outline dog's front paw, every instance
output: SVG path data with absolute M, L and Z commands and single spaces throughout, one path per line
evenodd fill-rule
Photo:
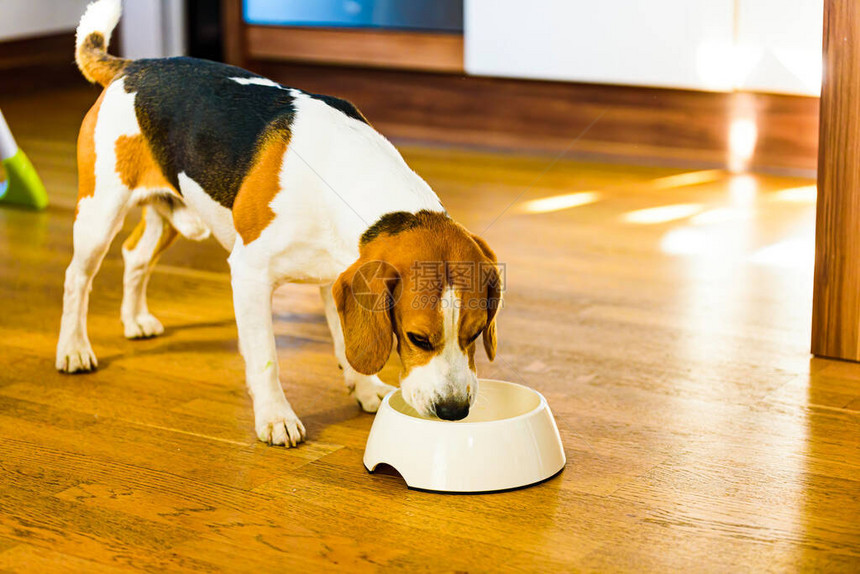
M 123 320 L 124 330 L 125 338 L 132 339 L 151 338 L 163 334 L 164 328 L 158 319 L 149 313 L 143 313 L 132 318 Z
M 263 408 L 261 413 L 255 416 L 255 425 L 258 439 L 271 445 L 294 447 L 306 439 L 306 429 L 288 404 L 275 407 Z
M 58 371 L 66 373 L 80 373 L 94 371 L 97 367 L 97 360 L 91 346 L 88 341 L 82 341 L 77 343 L 63 344 L 58 345 L 56 360 L 55 365 Z
M 383 398 L 390 392 L 397 388 L 383 382 L 376 376 L 357 375 L 352 381 L 348 381 L 348 385 L 362 409 L 366 412 L 371 413 L 377 412 Z

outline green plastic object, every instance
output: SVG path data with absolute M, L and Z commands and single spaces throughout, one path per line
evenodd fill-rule
M 0 205 L 5 204 L 15 205 L 40 210 L 44 209 L 48 204 L 48 197 L 45 187 L 27 156 L 18 146 L 4 117 L 0 110 L 0 160 L 6 173 L 6 180 L 0 183 Z
M 44 209 L 48 204 L 48 196 L 44 185 L 26 154 L 19 148 L 15 154 L 8 158 L 1 160 L 7 176 L 6 181 L 0 182 L 0 204 L 10 204 L 32 208 L 38 210 Z

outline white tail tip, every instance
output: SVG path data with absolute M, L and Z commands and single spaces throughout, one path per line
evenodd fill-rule
M 91 34 L 95 32 L 99 32 L 104 36 L 105 42 L 105 48 L 109 45 L 111 34 L 118 23 L 120 18 L 122 9 L 121 0 L 99 0 L 90 3 L 80 21 L 76 34 L 76 48 L 80 48 L 86 38 Z

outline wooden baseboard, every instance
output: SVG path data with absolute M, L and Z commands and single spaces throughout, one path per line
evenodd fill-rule
M 464 72 L 464 41 L 462 34 L 415 32 L 406 31 L 337 29 L 261 26 L 245 26 L 247 57 L 253 60 L 263 60 L 305 62 L 442 72 Z
M 74 63 L 75 32 L 66 32 L 52 35 L 4 42 L 0 42 L 0 94 L 21 93 L 37 89 L 86 83 Z
M 74 59 L 75 39 L 74 31 L 46 36 L 1 42 L 0 43 L 0 70 L 18 69 L 62 62 L 69 63 Z
M 288 64 L 251 59 L 247 66 L 284 84 L 315 92 L 341 96 L 354 102 L 378 129 L 392 138 L 510 150 L 524 150 L 556 154 L 566 150 L 570 157 L 594 157 L 612 160 L 695 166 L 721 167 L 727 165 L 729 128 L 738 108 L 753 109 L 758 129 L 758 144 L 750 165 L 755 169 L 813 175 L 817 166 L 819 100 L 815 98 L 762 94 L 724 94 L 677 90 L 485 78 L 467 76 L 373 69 Z

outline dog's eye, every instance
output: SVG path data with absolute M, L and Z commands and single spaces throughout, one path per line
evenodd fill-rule
M 412 343 L 416 346 L 424 350 L 433 351 L 433 346 L 427 337 L 412 332 L 408 332 L 407 336 Z

